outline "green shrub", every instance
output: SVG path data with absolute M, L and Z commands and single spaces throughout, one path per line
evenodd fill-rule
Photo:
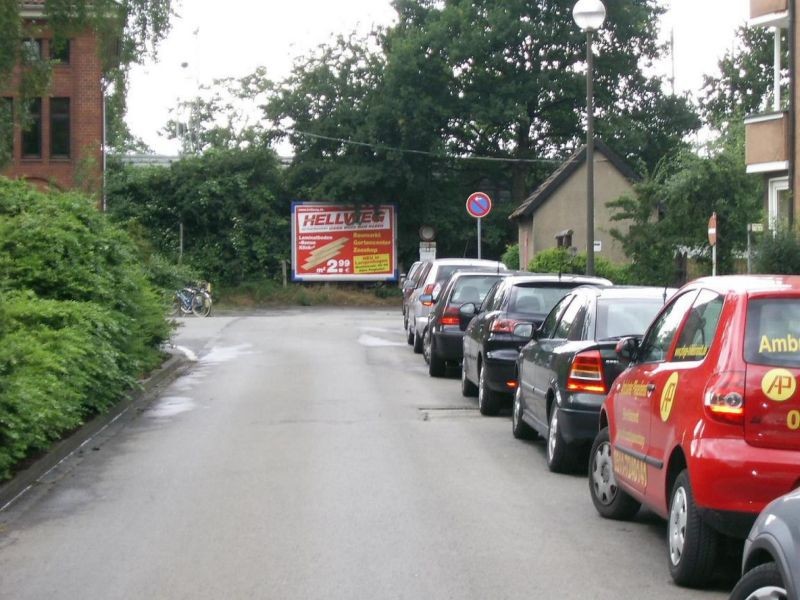
M 756 273 L 773 274 L 800 274 L 800 242 L 797 231 L 783 229 L 776 232 L 774 237 L 768 233 L 764 234 L 758 244 L 755 252 L 754 267 Z
M 573 255 L 564 248 L 551 248 L 538 253 L 528 264 L 528 270 L 535 273 L 553 273 L 586 274 L 586 253 Z M 595 256 L 595 276 L 607 278 L 616 284 L 622 284 L 631 283 L 628 266 L 616 265 L 601 256 Z
M 519 249 L 519 245 L 517 242 L 516 244 L 508 245 L 505 251 L 501 257 L 501 262 L 510 270 L 520 270 Z
M 75 194 L 41 194 L 23 183 L 0 180 L 0 479 L 8 477 L 13 465 L 32 451 L 43 450 L 53 440 L 81 424 L 87 416 L 103 410 L 118 400 L 142 375 L 161 362 L 159 347 L 169 334 L 164 300 L 150 283 L 140 263 L 136 247 L 125 233 L 110 225 L 90 200 Z

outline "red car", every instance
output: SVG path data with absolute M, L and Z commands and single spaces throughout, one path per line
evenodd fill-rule
M 641 343 L 634 338 L 621 339 L 616 351 L 632 364 L 617 378 L 601 410 L 600 429 L 590 454 L 589 485 L 594 506 L 603 517 L 618 519 L 631 518 L 642 504 L 668 520 L 669 567 L 673 579 L 681 585 L 700 586 L 709 580 L 722 546 L 722 535 L 744 539 L 758 514 L 770 501 L 800 486 L 800 392 L 796 378 L 800 375 L 800 276 L 732 276 L 700 279 L 680 289 L 651 324 Z

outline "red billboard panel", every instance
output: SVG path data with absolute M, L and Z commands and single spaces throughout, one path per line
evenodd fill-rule
M 394 205 L 376 205 L 359 207 L 311 202 L 297 202 L 292 204 L 292 279 L 298 281 L 388 281 L 397 279 L 396 254 L 396 214 Z

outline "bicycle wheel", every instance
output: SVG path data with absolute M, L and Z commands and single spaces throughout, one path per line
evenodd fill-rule
M 212 303 L 211 297 L 206 293 L 201 291 L 201 292 L 196 293 L 192 300 L 192 312 L 197 316 L 206 317 L 210 314 Z

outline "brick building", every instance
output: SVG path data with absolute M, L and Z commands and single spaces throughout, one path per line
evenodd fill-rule
M 90 30 L 70 37 L 66 44 L 56 48 L 44 14 L 44 0 L 21 0 L 20 8 L 24 21 L 24 51 L 37 53 L 54 61 L 50 87 L 43 96 L 32 100 L 29 106 L 30 119 L 24 128 L 18 124 L 14 127 L 12 161 L 1 172 L 5 176 L 27 180 L 40 187 L 54 187 L 60 189 L 79 188 L 101 196 L 104 158 L 103 153 L 104 125 L 103 71 L 97 35 Z M 2 95 L 4 102 L 10 102 L 15 113 L 19 100 L 20 75 L 18 69 L 13 75 L 11 85 Z

